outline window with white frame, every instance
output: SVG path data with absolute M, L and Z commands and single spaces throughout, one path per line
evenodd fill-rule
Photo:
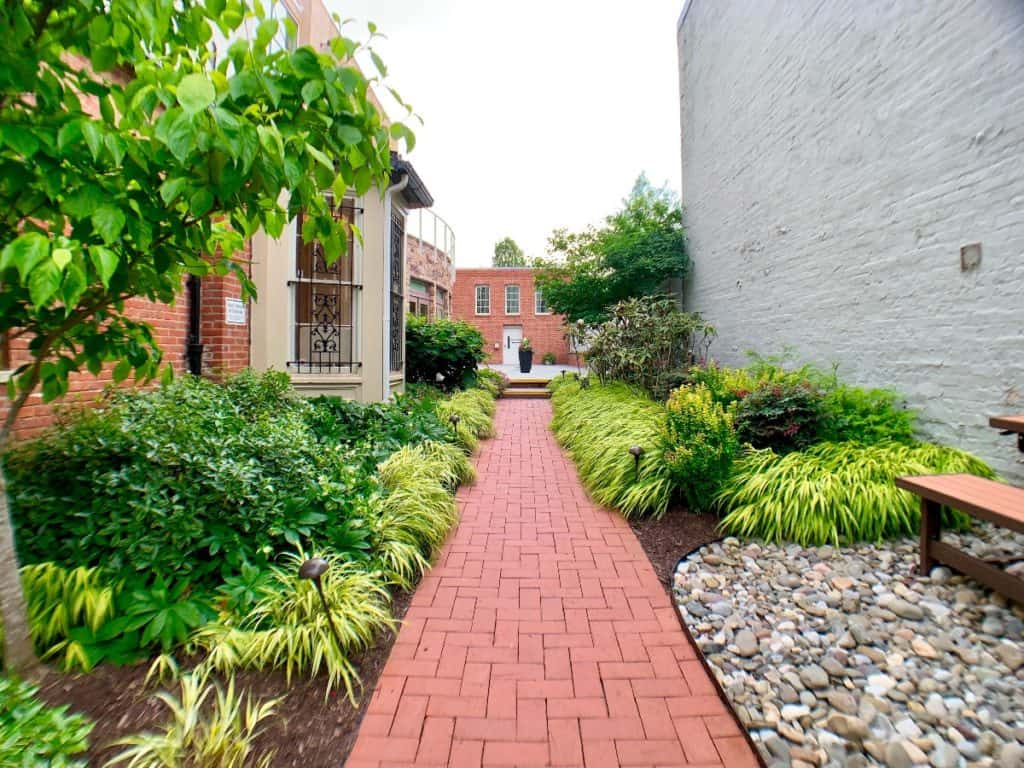
M 544 314 L 549 314 L 543 295 L 542 289 L 538 287 L 535 290 L 534 296 L 535 300 L 535 314 L 539 315 Z
M 490 287 L 487 285 L 477 285 L 475 289 L 475 313 L 478 315 L 485 315 L 490 314 Z
M 517 285 L 505 285 L 505 313 L 511 315 L 516 315 L 520 313 L 520 287 Z

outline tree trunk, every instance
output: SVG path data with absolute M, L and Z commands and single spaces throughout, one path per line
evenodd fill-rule
M 6 486 L 6 476 L 2 460 L 0 460 L 0 613 L 3 623 L 3 664 L 7 671 L 17 673 L 23 677 L 29 677 L 38 665 L 29 629 L 26 603 L 21 582 L 14 540 L 14 532 Z M 0 457 L 6 447 L 6 434 L 0 434 Z

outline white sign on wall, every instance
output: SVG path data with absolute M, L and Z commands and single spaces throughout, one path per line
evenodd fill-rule
M 225 316 L 227 324 L 240 325 L 245 325 L 247 321 L 246 303 L 239 299 L 227 298 L 225 306 Z

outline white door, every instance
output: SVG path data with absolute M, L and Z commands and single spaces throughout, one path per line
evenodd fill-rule
M 504 326 L 503 333 L 503 364 L 508 365 L 518 365 L 519 361 L 518 356 L 519 346 L 522 340 L 523 335 L 522 326 Z

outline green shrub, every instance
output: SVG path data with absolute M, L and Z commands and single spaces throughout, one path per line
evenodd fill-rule
M 486 358 L 483 337 L 479 330 L 464 321 L 443 319 L 430 322 L 423 318 L 408 316 L 406 328 L 406 379 L 411 382 L 420 382 L 438 386 L 449 391 L 469 384 L 478 364 Z
M 831 443 L 849 441 L 870 444 L 889 441 L 912 442 L 915 414 L 911 411 L 897 406 L 898 395 L 890 391 L 878 389 L 867 390 L 851 386 L 838 384 L 825 395 L 826 420 L 823 429 L 823 438 Z
M 67 713 L 67 707 L 48 707 L 35 696 L 39 688 L 14 679 L 0 677 L 0 766 L 22 766 L 26 768 L 84 768 L 86 762 L 73 758 L 87 750 L 87 738 L 93 726 L 84 716 Z
M 235 681 L 230 677 L 226 688 L 209 683 L 204 675 L 190 672 L 181 679 L 181 694 L 177 698 L 163 691 L 156 696 L 169 710 L 171 718 L 161 731 L 140 733 L 119 739 L 115 744 L 127 747 L 104 765 L 131 768 L 166 768 L 170 766 L 193 766 L 200 768 L 270 768 L 274 752 L 257 753 L 255 742 L 261 732 L 259 724 L 273 715 L 279 700 L 257 701 L 249 694 L 236 694 Z
M 686 373 L 697 350 L 715 331 L 697 315 L 680 312 L 673 297 L 649 296 L 621 301 L 611 310 L 611 319 L 599 326 L 591 339 L 586 357 L 590 370 L 604 383 L 617 380 L 641 388 L 658 399 L 664 399 L 672 389 L 685 382 Z
M 542 364 L 549 365 L 555 365 L 557 358 L 555 354 L 551 352 L 548 352 L 543 355 L 541 360 Z
M 726 515 L 721 523 L 724 530 L 735 534 L 777 542 L 792 541 L 805 546 L 877 540 L 915 534 L 919 524 L 919 502 L 916 496 L 893 485 L 896 476 L 964 472 L 992 478 L 995 474 L 984 462 L 962 451 L 938 445 L 885 443 L 869 446 L 852 443 L 825 443 L 780 457 L 769 450 L 755 451 L 736 463 L 733 474 L 716 500 Z M 944 516 L 947 525 L 962 527 L 967 519 L 947 510 Z
M 5 456 L 15 524 L 20 531 L 31 532 L 17 538 L 22 563 L 53 561 L 65 567 L 99 566 L 118 577 L 159 575 L 169 583 L 187 579 L 197 588 L 215 589 L 226 574 L 235 572 L 245 561 L 263 567 L 279 552 L 313 540 L 341 551 L 348 534 L 348 520 L 364 514 L 367 500 L 377 489 L 364 449 L 319 441 L 309 424 L 313 407 L 284 388 L 282 375 L 244 373 L 220 385 L 188 376 L 152 392 L 117 394 L 105 408 L 83 410 L 43 438 L 17 446 Z
M 741 397 L 733 406 L 733 417 L 736 433 L 741 442 L 749 443 L 756 448 L 768 448 L 778 453 L 784 453 L 803 448 L 817 441 L 823 429 L 826 415 L 822 395 L 809 381 L 791 382 L 785 381 L 776 383 L 768 382 L 762 383 L 752 392 Z
M 706 386 L 700 385 L 681 387 L 670 395 L 667 405 L 668 448 L 665 453 L 665 460 L 674 481 L 684 496 L 691 510 L 706 509 L 729 475 L 738 444 L 730 416 L 712 397 Z
M 328 690 L 341 684 L 352 698 L 358 681 L 351 657 L 368 647 L 380 631 L 394 626 L 390 614 L 390 595 L 380 574 L 369 572 L 363 564 L 344 561 L 338 554 L 326 553 L 330 567 L 320 580 L 341 640 L 341 648 L 336 641 L 313 584 L 298 576 L 298 567 L 305 558 L 301 555 L 287 555 L 283 565 L 272 567 L 268 586 L 263 587 L 259 598 L 249 612 L 243 615 L 225 614 L 217 621 L 200 628 L 192 637 L 191 645 L 208 653 L 200 669 L 212 668 L 227 674 L 241 668 L 285 669 L 287 680 L 299 672 L 314 676 L 324 669 L 328 676 Z
M 667 510 L 674 485 L 663 455 L 666 445 L 666 408 L 652 400 L 639 390 L 620 383 L 592 386 L 583 390 L 574 378 L 557 377 L 552 398 L 554 410 L 552 428 L 559 441 L 571 454 L 583 482 L 598 503 L 619 509 L 626 517 L 649 513 L 660 516 Z M 640 446 L 645 451 L 637 463 L 628 450 L 633 446 Z

